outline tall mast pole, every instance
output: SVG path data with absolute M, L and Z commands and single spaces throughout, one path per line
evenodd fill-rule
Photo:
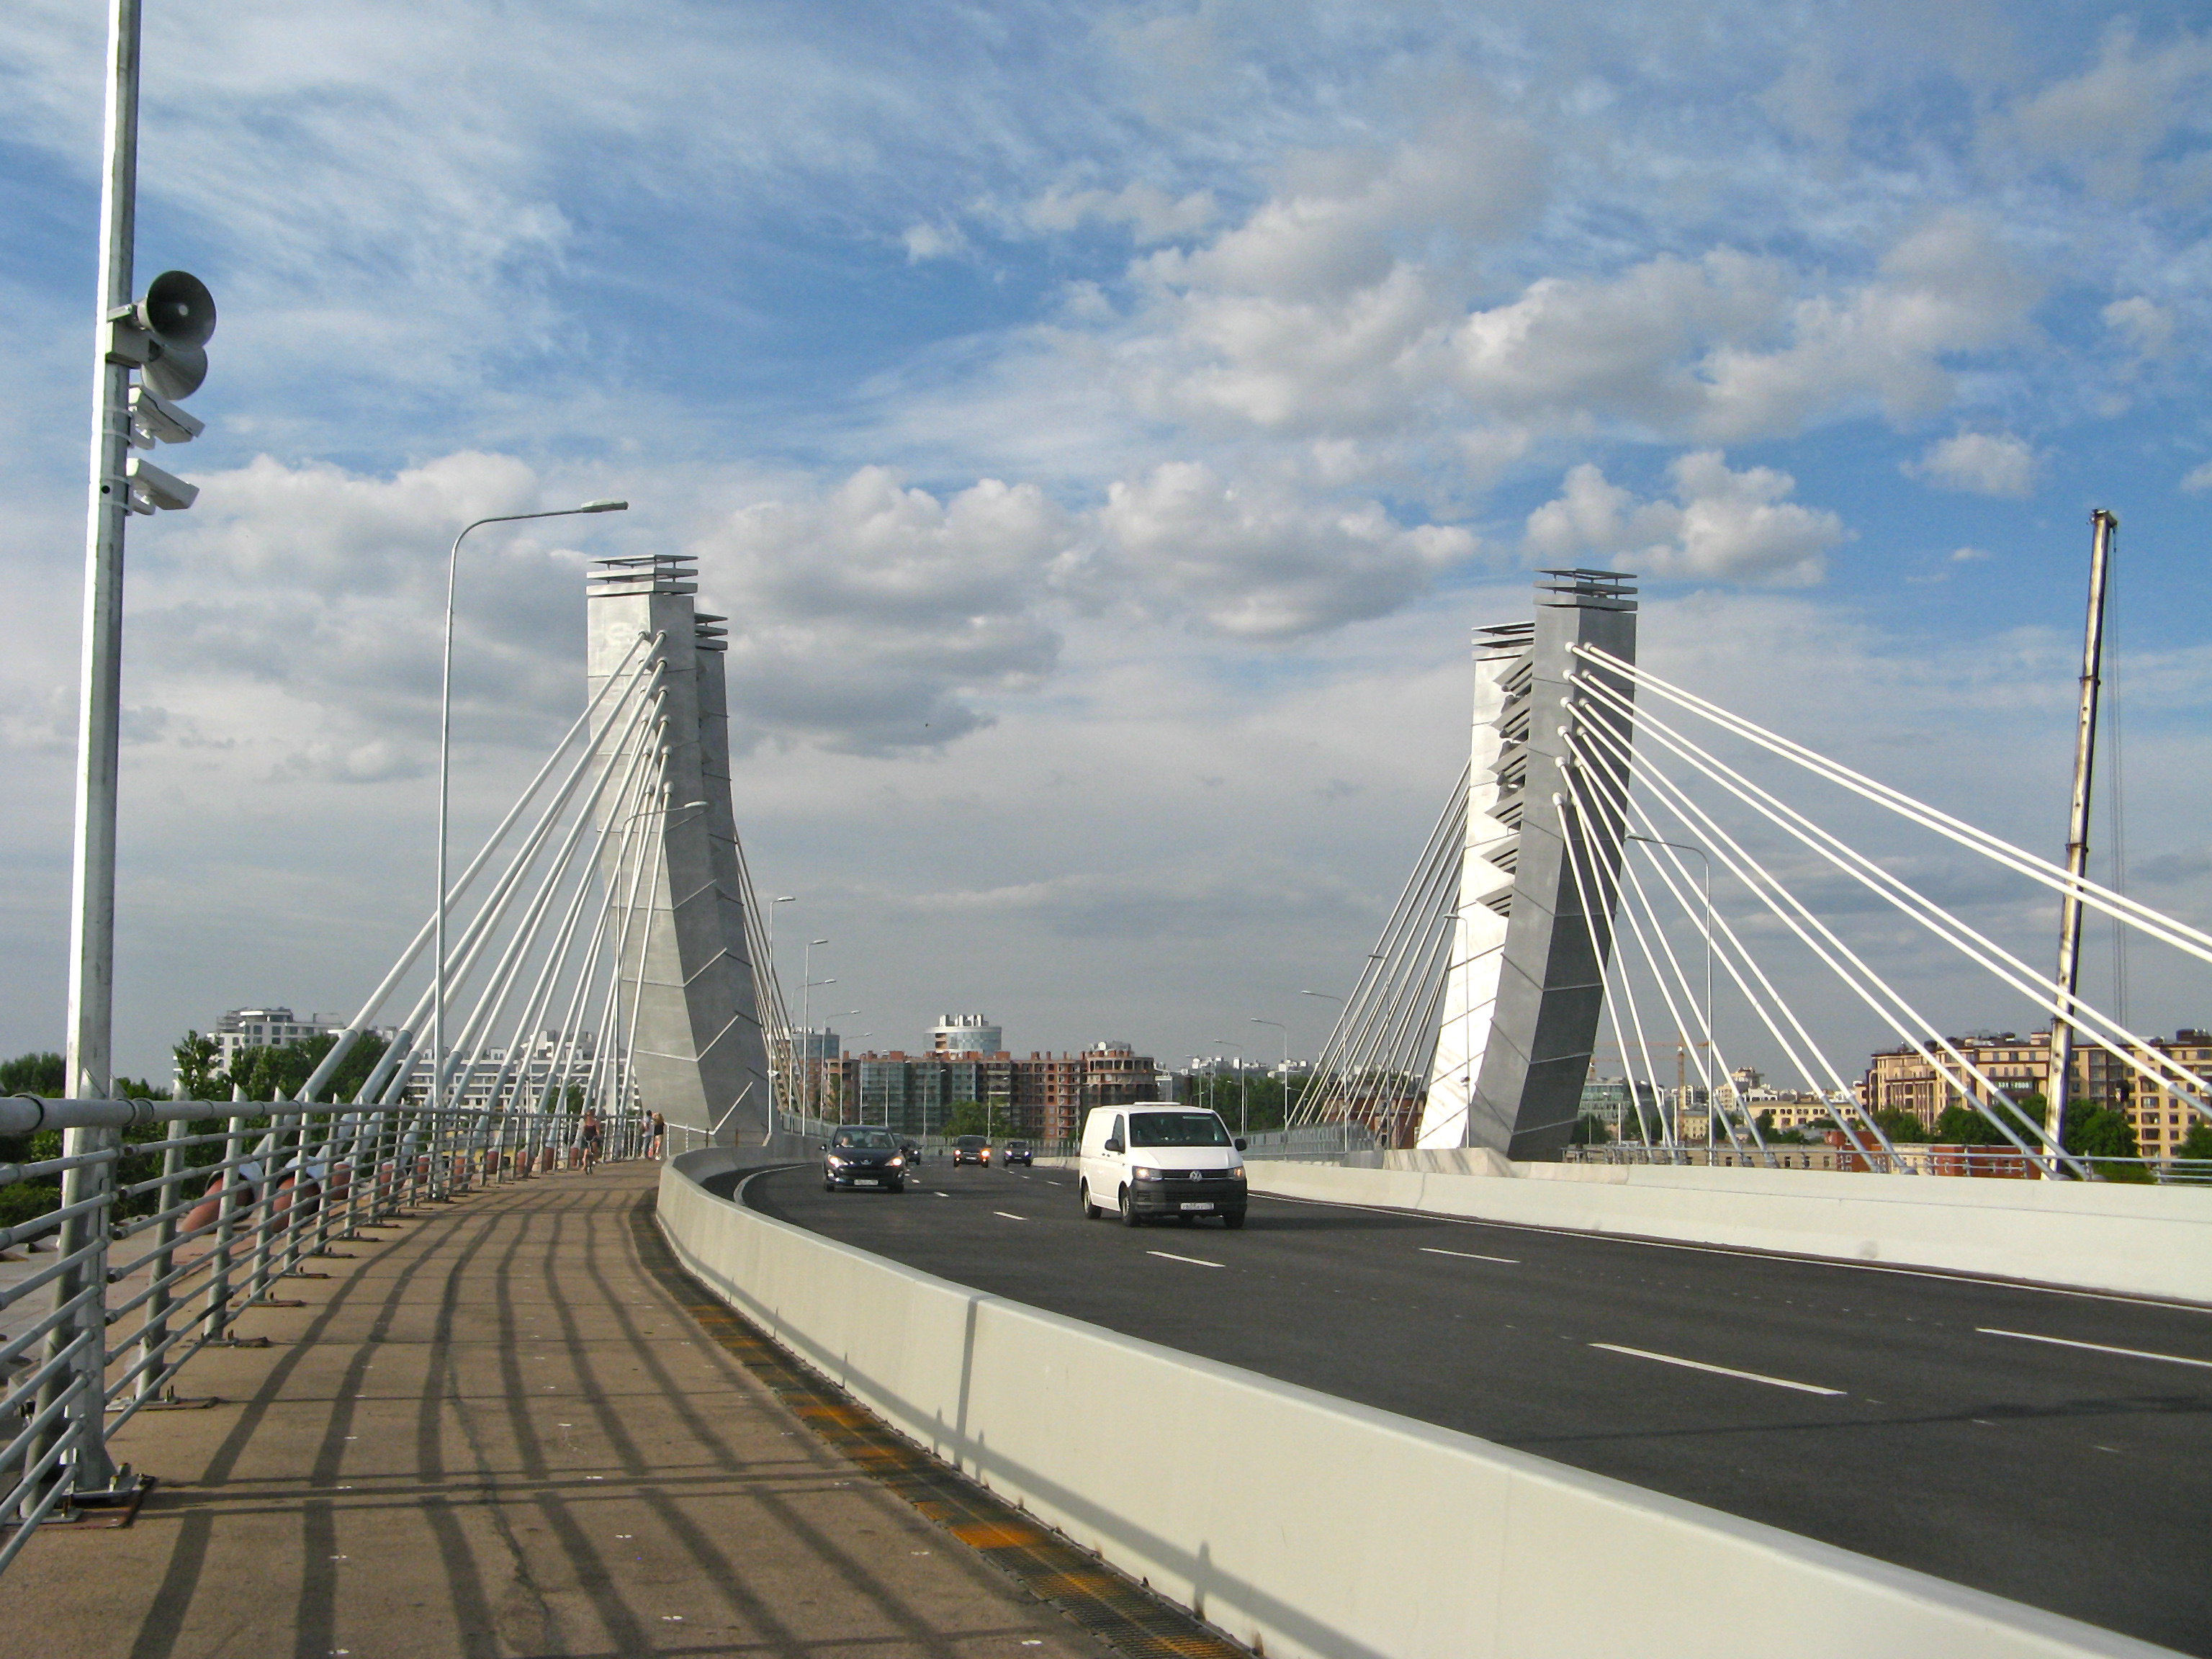
M 2069 884 L 2062 899 L 2057 981 L 2059 1013 L 2053 1020 L 2045 1126 L 2045 1134 L 2053 1147 L 2063 1147 L 2075 1044 L 2071 1016 L 2077 992 L 2083 912 L 2078 885 L 2087 876 L 2089 824 L 2108 567 L 2118 519 L 2101 507 L 2092 512 L 2093 548 L 2079 702 L 2076 744 L 2066 854 Z

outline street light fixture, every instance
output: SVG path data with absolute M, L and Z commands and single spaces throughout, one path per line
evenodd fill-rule
M 1244 1064 L 1241 1046 L 1219 1038 L 1208 1040 L 1236 1053 L 1240 1090 L 1240 1136 L 1243 1134 L 1249 1126 L 1249 1093 L 1244 1077 Z
M 450 771 L 451 669 L 459 554 L 463 540 L 476 529 L 490 524 L 627 511 L 628 501 L 607 497 L 570 508 L 485 517 L 466 525 L 455 538 L 450 554 L 442 650 L 434 935 L 434 987 L 431 1085 L 428 1096 L 434 1126 L 444 1102 L 446 970 L 446 924 L 448 908 L 447 850 Z
M 802 955 L 802 1041 L 810 1050 L 813 1045 L 811 1021 L 811 991 L 813 987 L 811 974 L 811 951 L 815 945 L 827 945 L 830 941 L 825 938 L 808 940 Z M 810 1109 L 814 1099 L 815 1057 L 810 1054 L 802 1057 L 802 1115 L 810 1117 L 813 1115 Z M 822 982 L 827 984 L 836 982 L 832 979 Z
M 1287 1047 L 1287 1026 L 1280 1022 L 1255 1018 L 1252 1022 L 1274 1027 L 1281 1034 L 1282 1051 L 1280 1081 L 1283 1092 L 1282 1125 L 1286 1128 L 1290 1121 L 1290 1101 Z
M 787 1017 L 783 1003 L 781 985 L 775 973 L 775 945 L 776 907 L 785 903 L 797 902 L 797 896 L 784 895 L 774 896 L 767 909 L 767 951 L 769 981 L 775 988 L 778 1009 L 782 1012 L 777 1035 L 781 1070 L 785 1081 L 787 1102 L 791 1079 L 791 1043 Z

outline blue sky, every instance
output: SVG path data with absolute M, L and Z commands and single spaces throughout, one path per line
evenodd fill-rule
M 118 1046 L 134 1070 L 234 1002 L 349 1006 L 427 893 L 438 562 L 449 526 L 476 514 L 623 493 L 629 520 L 486 546 L 465 592 L 466 812 L 489 816 L 579 699 L 581 556 L 683 547 L 732 623 L 741 815 L 762 880 L 803 895 L 879 1046 L 915 1042 L 937 1012 L 983 1008 L 1024 1048 L 1124 1035 L 1170 1054 L 1289 1017 L 1299 1050 L 1321 1038 L 1305 987 L 1340 988 L 1379 922 L 1464 748 L 1466 628 L 1521 613 L 1535 564 L 1613 564 L 1645 574 L 1647 659 L 1902 785 L 2055 852 L 2089 507 L 2118 510 L 2132 886 L 2201 922 L 2212 857 L 2201 816 L 2212 609 L 2201 569 L 2212 441 L 2201 392 L 2211 320 L 2212 37 L 2196 7 L 1247 5 L 878 7 L 233 5 L 214 15 L 149 0 L 140 266 L 202 274 L 222 306 L 201 440 L 177 462 L 205 491 L 193 513 L 132 526 Z M 0 741 L 15 787 L 0 852 L 1 1048 L 58 1041 L 102 20 L 83 0 L 26 0 L 0 18 L 0 246 L 11 506 L 0 540 L 12 644 L 0 671 Z M 2137 1000 L 2163 1024 L 2212 1017 L 2212 988 L 2138 969 Z M 1946 981 L 1960 1026 L 2014 1015 Z M 2026 900 L 1990 901 L 2031 944 L 2044 924 Z

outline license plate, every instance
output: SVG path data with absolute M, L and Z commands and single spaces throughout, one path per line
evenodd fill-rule
M 862 1178 L 855 1177 L 852 1184 L 857 1187 L 874 1187 L 880 1184 L 878 1180 L 872 1178 Z
M 1181 1210 L 1188 1212 L 1212 1211 L 1215 1206 L 1212 1201 L 1184 1201 L 1180 1206 Z

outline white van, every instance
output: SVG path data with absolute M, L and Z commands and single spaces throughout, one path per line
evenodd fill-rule
M 1090 1219 L 1111 1210 L 1128 1226 L 1155 1218 L 1172 1218 L 1186 1225 L 1200 1218 L 1219 1218 L 1231 1230 L 1243 1226 L 1249 1197 L 1242 1154 L 1246 1142 L 1231 1136 L 1221 1119 L 1211 1109 L 1166 1102 L 1141 1102 L 1125 1106 L 1093 1108 L 1085 1119 L 1079 1169 L 1084 1216 Z

